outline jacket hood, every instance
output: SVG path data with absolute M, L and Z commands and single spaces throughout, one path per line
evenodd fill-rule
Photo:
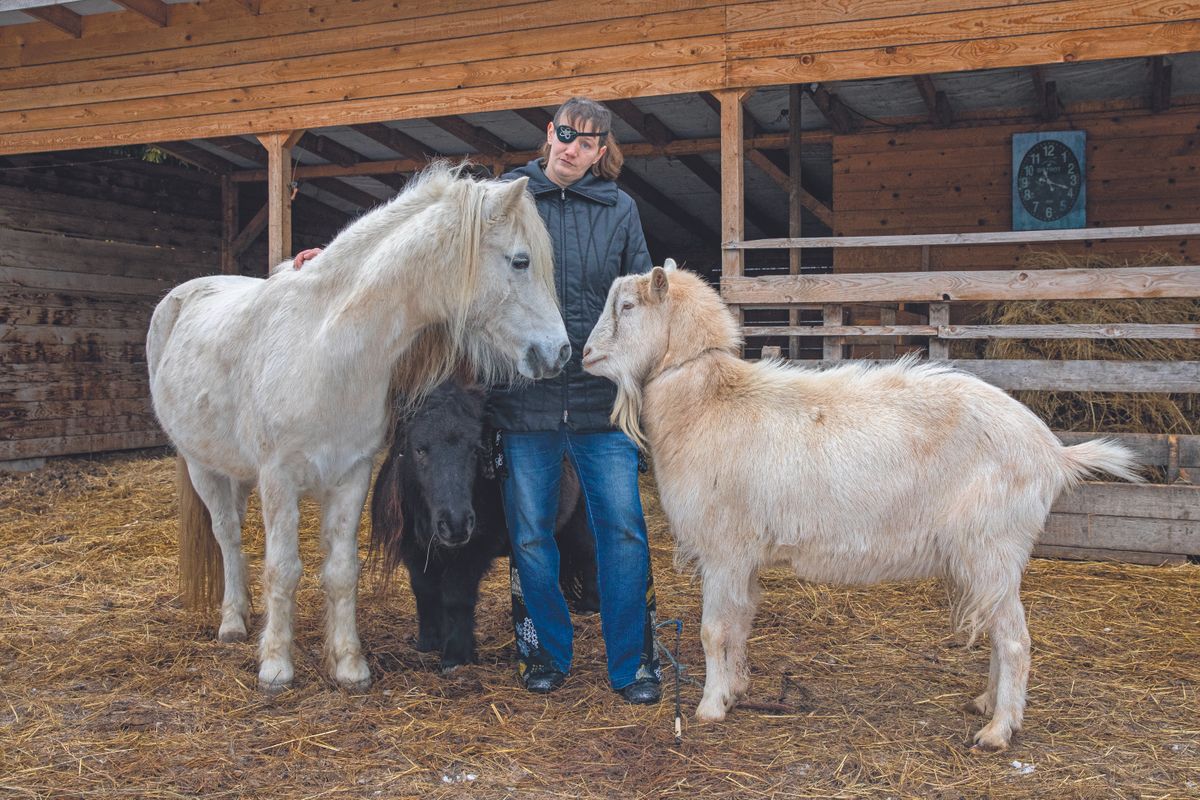
M 566 191 L 595 202 L 614 207 L 618 200 L 618 188 L 615 182 L 595 175 L 589 170 L 582 178 L 567 188 Z M 524 176 L 529 178 L 528 190 L 536 197 L 559 192 L 563 189 L 545 176 L 540 157 L 502 176 L 506 179 L 511 179 Z

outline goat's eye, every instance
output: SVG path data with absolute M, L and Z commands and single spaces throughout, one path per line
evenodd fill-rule
M 514 269 L 523 270 L 529 268 L 531 262 L 529 256 L 525 254 L 518 254 L 511 259 L 511 263 Z
M 632 309 L 635 305 L 634 301 L 627 300 L 622 303 L 621 308 L 622 311 L 626 311 Z

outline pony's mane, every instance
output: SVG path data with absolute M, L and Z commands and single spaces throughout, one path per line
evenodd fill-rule
M 347 307 L 359 302 L 358 293 L 378 291 L 379 280 L 362 279 L 364 274 L 383 275 L 396 271 L 395 263 L 419 263 L 418 279 L 426 284 L 417 291 L 438 303 L 443 320 L 422 330 L 395 367 L 391 389 L 402 411 L 414 407 L 435 387 L 459 372 L 488 384 L 514 378 L 514 368 L 479 337 L 467 337 L 472 299 L 479 283 L 482 242 L 488 225 L 500 221 L 484 218 L 488 188 L 498 182 L 471 176 L 468 161 L 453 165 L 443 159 L 429 163 L 397 196 L 345 227 L 312 264 L 311 269 L 324 271 L 348 291 Z M 553 295 L 553 248 L 531 198 L 523 198 L 521 209 L 505 222 L 514 226 L 529 243 L 532 273 Z M 420 231 L 405 232 L 404 225 L 436 205 L 455 213 L 434 213 Z
M 716 291 L 698 275 L 682 269 L 668 270 L 668 294 L 666 305 L 668 316 L 668 332 L 665 353 L 659 365 L 644 376 L 623 376 L 617 385 L 618 392 L 610 418 L 611 423 L 624 432 L 643 450 L 650 449 L 640 421 L 644 386 L 663 372 L 692 359 L 707 351 L 721 351 L 737 356 L 742 343 L 742 337 L 736 320 Z M 651 290 L 649 275 L 628 278 L 637 281 L 638 294 L 645 299 Z

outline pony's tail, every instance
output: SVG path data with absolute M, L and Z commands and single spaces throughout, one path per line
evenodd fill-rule
M 181 597 L 186 608 L 195 609 L 211 607 L 220 601 L 224 590 L 223 560 L 220 549 L 212 530 L 211 515 L 192 485 L 187 464 L 182 456 L 176 455 L 176 481 L 179 510 L 179 569 Z
M 404 531 L 404 520 L 400 474 L 400 460 L 403 449 L 402 430 L 396 427 L 393 432 L 392 442 L 387 456 L 376 478 L 372 493 L 370 508 L 371 526 L 369 560 L 380 567 L 384 580 L 388 580 L 402 561 L 401 543 Z

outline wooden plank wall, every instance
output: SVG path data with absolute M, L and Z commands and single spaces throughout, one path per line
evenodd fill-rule
M 954 129 L 834 136 L 833 203 L 837 235 L 861 235 L 1011 231 L 1011 136 L 1018 131 L 1068 129 L 1065 118 L 1053 124 L 1006 124 Z M 1087 226 L 1092 227 L 1200 222 L 1200 208 L 1195 199 L 1200 191 L 1200 112 L 1180 110 L 1159 114 L 1139 112 L 1071 118 L 1076 128 L 1087 130 Z M 1025 245 L 950 246 L 929 248 L 928 268 L 934 270 L 1009 269 L 1017 266 L 1030 250 L 1107 254 L 1130 258 L 1150 250 L 1166 252 L 1188 264 L 1200 260 L 1200 240 L 1174 239 Z M 838 273 L 922 270 L 921 248 L 837 249 L 833 266 Z
M 0 303 L 0 363 L 0 460 L 155 446 L 164 441 L 149 405 L 143 341 L 154 304 L 171 286 L 184 279 L 216 271 L 219 221 L 192 211 L 184 200 L 163 196 L 164 183 L 132 174 L 106 188 L 90 179 L 116 174 L 99 168 L 73 178 L 16 172 L 5 178 L 27 185 L 0 185 L 0 284 L 5 288 Z M 213 192 L 192 186 L 195 200 L 216 204 Z
M 716 0 L 613 0 L 603 3 L 553 3 L 506 0 L 429 0 L 420 4 L 387 0 L 262 0 L 258 15 L 233 1 L 171 4 L 168 25 L 160 29 L 134 12 L 85 16 L 78 40 L 42 22 L 0 29 L 0 154 L 207 137 L 558 104 L 568 94 L 583 93 L 606 99 L 816 81 L 826 81 L 1185 52 L 1200 49 L 1200 6 L 1166 0 L 770 0 L 763 2 L 720 2 Z

